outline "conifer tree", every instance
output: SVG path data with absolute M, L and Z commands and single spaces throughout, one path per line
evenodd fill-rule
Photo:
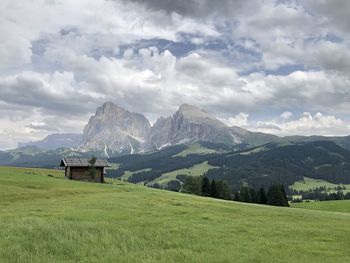
M 239 201 L 244 202 L 249 202 L 250 200 L 248 188 L 244 186 L 243 185 L 240 189 L 239 194 Z
M 237 191 L 235 193 L 234 191 L 233 197 L 234 202 L 235 201 L 239 201 L 239 192 Z
M 199 195 L 201 195 L 201 178 L 199 177 L 188 176 L 185 181 L 182 187 L 182 192 Z
M 282 197 L 283 197 L 283 201 L 284 205 L 282 206 L 286 206 L 289 207 L 289 205 L 286 193 L 285 192 L 284 186 L 282 185 L 280 185 Z
M 213 180 L 211 181 L 210 190 L 210 196 L 214 198 L 217 198 L 218 196 L 216 185 L 215 180 Z
M 257 194 L 257 203 L 262 204 L 267 204 L 267 198 L 265 190 L 262 186 L 258 191 Z
M 272 185 L 269 189 L 267 195 L 267 204 L 277 206 L 289 206 L 286 195 L 284 189 L 282 185 Z
M 223 199 L 228 200 L 232 200 L 231 191 L 229 187 L 229 186 L 226 181 L 223 181 L 223 188 L 222 186 L 223 191 L 222 196 L 223 194 Z
M 219 181 L 215 181 L 217 196 L 217 198 L 222 199 L 223 199 L 223 181 L 221 180 L 217 180 Z
M 250 188 L 249 191 L 249 202 L 252 203 L 257 203 L 257 194 L 255 190 L 256 189 Z
M 209 196 L 211 195 L 210 188 L 210 183 L 209 179 L 205 176 L 204 178 L 203 176 L 202 183 L 202 195 L 205 196 Z

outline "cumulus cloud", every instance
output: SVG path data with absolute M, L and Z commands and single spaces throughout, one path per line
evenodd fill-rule
M 221 121 L 222 121 L 228 125 L 228 126 L 232 126 L 245 127 L 248 125 L 248 119 L 249 115 L 245 113 L 241 112 L 233 117 L 227 118 L 229 119 L 221 119 Z
M 296 134 L 301 135 L 323 135 L 344 136 L 350 134 L 350 122 L 345 121 L 332 115 L 325 115 L 319 112 L 313 114 L 309 112 L 304 112 L 298 119 L 281 122 L 275 120 L 267 121 L 259 121 L 252 129 L 256 131 L 265 132 L 283 136 Z
M 283 120 L 288 120 L 293 116 L 292 112 L 286 111 L 287 112 L 283 112 L 280 116 L 282 119 Z
M 172 114 L 181 103 L 194 104 L 214 114 L 230 125 L 236 125 L 279 134 L 347 134 L 348 114 L 350 107 L 350 51 L 348 13 L 349 1 L 279 1 L 269 0 L 260 2 L 223 0 L 219 2 L 206 0 L 171 1 L 167 0 L 147 0 L 47 1 L 43 0 L 27 1 L 6 1 L 0 5 L 0 34 L 4 40 L 0 44 L 0 125 L 0 149 L 16 145 L 19 137 L 21 141 L 31 140 L 55 131 L 77 132 L 82 130 L 84 124 L 97 107 L 105 101 L 112 101 L 130 110 L 143 113 L 154 121 L 158 116 Z M 297 118 L 301 111 L 312 114 Z
M 59 128 L 55 126 L 51 126 L 46 124 L 43 122 L 33 122 L 29 124 L 24 127 L 32 129 L 35 130 L 37 130 L 53 132 L 58 132 L 59 130 Z
M 49 114 L 59 114 L 76 115 L 80 113 L 86 113 L 86 111 L 89 107 L 89 101 L 93 98 L 92 94 L 88 94 L 86 91 L 80 90 L 74 79 L 73 73 L 67 72 L 55 72 L 52 74 L 41 74 L 34 72 L 25 72 L 18 74 L 4 77 L 0 77 L 0 86 L 1 94 L 0 101 L 8 104 L 31 107 L 37 108 L 44 113 Z

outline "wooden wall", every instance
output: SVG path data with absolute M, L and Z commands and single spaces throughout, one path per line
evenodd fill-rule
M 103 176 L 104 169 L 100 167 L 95 167 L 96 171 L 95 178 L 92 178 L 89 174 L 89 167 L 66 167 L 66 177 L 73 180 L 88 181 L 97 182 L 101 182 L 101 175 L 103 180 L 104 179 Z

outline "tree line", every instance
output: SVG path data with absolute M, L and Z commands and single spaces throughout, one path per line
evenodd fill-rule
M 182 187 L 181 192 L 198 195 L 210 197 L 227 200 L 232 200 L 242 202 L 264 204 L 278 206 L 289 206 L 286 194 L 283 185 L 278 184 L 274 184 L 269 187 L 266 192 L 264 187 L 260 187 L 259 189 L 249 188 L 245 186 L 241 186 L 240 190 L 234 193 L 232 193 L 226 181 L 220 180 L 209 180 L 207 176 L 199 177 L 187 176 Z
M 345 195 L 342 191 L 338 191 L 334 193 L 314 192 L 302 192 L 301 197 L 303 198 L 296 198 L 292 200 L 292 202 L 297 203 L 301 202 L 304 200 L 314 200 L 323 201 L 342 200 L 350 200 L 350 192 L 345 193 Z

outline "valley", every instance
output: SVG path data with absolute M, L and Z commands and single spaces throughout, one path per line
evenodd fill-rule
M 348 191 L 348 187 L 337 187 L 350 184 L 350 164 L 349 137 L 296 136 L 280 137 L 268 134 L 251 132 L 239 127 L 229 127 L 206 111 L 184 103 L 172 116 L 159 118 L 152 127 L 146 117 L 141 114 L 128 111 L 111 102 L 106 102 L 98 108 L 85 127 L 82 135 L 76 134 L 51 135 L 41 141 L 22 144 L 16 149 L 0 152 L 0 165 L 6 165 L 28 167 L 57 168 L 62 157 L 89 158 L 96 156 L 100 158 L 107 158 L 112 165 L 107 174 L 108 177 L 157 188 L 180 191 L 184 183 L 189 176 L 200 177 L 206 176 L 211 180 L 224 180 L 228 185 L 232 193 L 239 191 L 241 186 L 257 189 L 261 187 L 268 188 L 273 184 L 283 184 L 289 196 L 299 196 L 305 195 L 305 199 L 322 198 L 311 194 L 316 190 L 321 194 L 335 194 L 339 191 L 345 195 Z

